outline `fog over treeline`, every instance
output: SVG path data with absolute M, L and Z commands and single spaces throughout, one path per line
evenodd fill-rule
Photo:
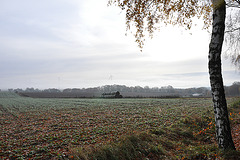
M 86 88 L 67 88 L 62 90 L 54 88 L 50 88 L 41 90 L 36 88 L 16 89 L 8 89 L 8 91 L 20 93 L 22 96 L 33 97 L 39 97 L 41 98 L 50 97 L 61 98 L 59 97 L 66 98 L 83 98 L 100 97 L 104 93 L 109 93 L 119 91 L 124 98 L 139 97 L 150 97 L 154 98 L 163 97 L 170 97 L 168 98 L 175 97 L 209 97 L 211 96 L 211 92 L 209 88 L 205 87 L 193 88 L 181 89 L 175 88 L 170 85 L 161 87 L 152 87 L 152 88 L 147 86 L 143 87 L 139 86 L 134 86 L 129 87 L 125 85 L 119 85 L 113 84 L 115 85 L 106 85 L 98 87 Z M 235 82 L 230 86 L 225 86 L 225 92 L 227 96 L 240 96 L 240 82 Z

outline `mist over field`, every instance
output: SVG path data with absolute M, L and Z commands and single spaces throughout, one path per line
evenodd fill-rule
M 211 93 L 210 88 L 206 87 L 190 88 L 180 89 L 182 88 L 175 88 L 171 85 L 160 87 L 155 87 L 143 86 L 145 87 L 138 86 L 130 87 L 123 85 L 118 85 L 107 85 L 98 87 L 84 88 L 68 88 L 64 89 L 50 88 L 41 90 L 37 88 L 29 88 L 23 89 L 19 88 L 15 89 L 8 89 L 9 92 L 13 92 L 17 93 L 22 96 L 36 98 L 101 98 L 119 98 L 118 96 L 125 98 L 147 98 L 145 97 L 152 98 L 168 98 L 191 97 L 211 97 Z M 229 86 L 225 86 L 225 92 L 227 96 L 240 96 L 240 82 L 235 82 Z M 118 95 L 115 94 L 118 92 Z

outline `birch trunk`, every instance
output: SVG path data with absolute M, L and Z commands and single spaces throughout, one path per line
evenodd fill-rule
M 224 38 L 225 23 L 226 5 L 224 0 L 213 0 L 213 21 L 211 41 L 209 47 L 209 65 L 208 63 L 209 71 L 211 88 L 214 108 L 215 120 L 216 133 L 216 137 L 218 144 L 219 148 L 224 150 L 228 149 L 232 149 L 235 150 L 235 147 L 232 138 L 230 125 L 228 115 L 227 105 L 225 95 L 222 76 L 221 65 L 221 56 L 222 46 Z

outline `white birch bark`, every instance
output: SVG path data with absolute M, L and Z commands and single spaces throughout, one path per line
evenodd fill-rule
M 224 0 L 213 0 L 213 21 L 211 41 L 209 47 L 209 71 L 211 88 L 214 107 L 216 134 L 216 136 L 219 148 L 224 150 L 229 149 L 235 149 L 231 134 L 231 130 L 228 115 L 227 105 L 225 95 L 222 76 L 221 65 L 221 57 L 222 47 L 224 36 L 225 25 L 226 5 Z

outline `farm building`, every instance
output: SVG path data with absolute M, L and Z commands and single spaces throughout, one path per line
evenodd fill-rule
M 117 92 L 103 93 L 102 94 L 102 98 L 120 98 L 124 97 L 121 95 L 119 91 L 115 91 Z

